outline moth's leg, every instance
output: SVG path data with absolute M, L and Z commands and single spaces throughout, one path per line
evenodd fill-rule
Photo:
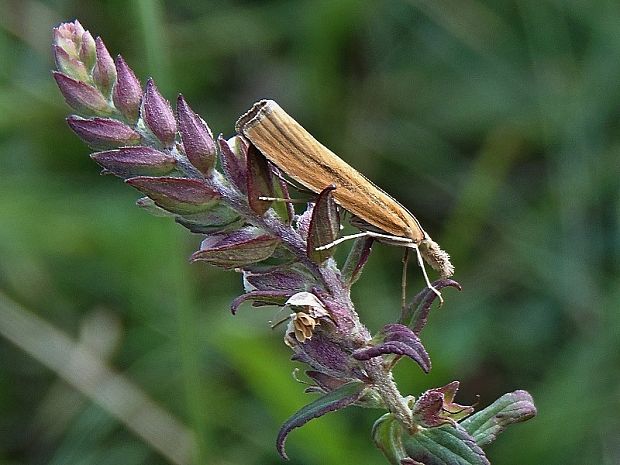
M 299 199 L 289 199 L 278 197 L 274 197 L 260 196 L 259 195 L 258 200 L 269 201 L 276 201 L 288 203 L 305 203 L 309 202 L 307 200 Z
M 440 300 L 440 307 L 444 302 L 441 292 L 434 287 L 431 283 L 427 274 L 421 252 L 420 253 L 419 247 L 415 244 L 413 244 L 409 247 L 415 248 L 418 260 L 418 264 L 422 270 L 423 275 L 428 288 L 436 294 Z
M 315 250 L 319 251 L 322 250 L 326 250 L 348 240 L 362 237 L 366 237 L 371 236 L 371 232 L 362 232 L 354 234 L 343 236 L 329 243 L 316 248 Z
M 409 260 L 409 248 L 405 248 L 405 252 L 404 253 L 402 263 L 403 261 L 403 266 L 401 278 L 401 308 L 404 312 L 406 305 L 406 295 L 407 273 L 407 268 Z
M 364 231 L 359 233 L 344 236 L 329 243 L 316 248 L 315 250 L 325 250 L 335 246 L 345 241 L 362 237 L 371 237 L 373 238 L 390 240 L 391 242 L 395 242 L 405 244 L 412 244 L 412 241 L 410 239 L 384 234 L 382 234 L 370 231 Z

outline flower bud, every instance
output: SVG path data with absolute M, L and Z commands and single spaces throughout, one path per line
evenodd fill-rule
M 116 107 L 129 121 L 134 122 L 138 119 L 140 107 L 140 103 L 142 99 L 142 91 L 140 82 L 136 77 L 133 71 L 125 62 L 121 55 L 118 55 L 115 61 L 117 76 L 117 80 L 112 93 L 113 101 Z
M 81 42 L 80 47 L 78 51 L 78 55 L 80 60 L 84 65 L 87 70 L 91 70 L 95 64 L 96 56 L 96 48 L 95 41 L 89 31 L 84 31 L 81 37 Z
M 261 199 L 264 197 L 273 197 L 274 195 L 272 174 L 267 160 L 264 156 L 254 145 L 250 145 L 247 155 L 247 193 L 249 206 L 257 215 L 262 215 L 270 208 L 272 201 Z
M 168 101 L 163 98 L 151 78 L 147 80 L 146 91 L 142 103 L 142 117 L 149 128 L 161 143 L 166 147 L 171 147 L 174 143 L 176 132 L 176 121 L 171 107 Z
M 94 82 L 104 96 L 109 97 L 117 77 L 116 69 L 112 58 L 101 38 L 97 37 L 96 42 L 96 61 L 92 73 Z
M 167 154 L 148 147 L 140 146 L 134 147 L 124 147 L 118 150 L 99 152 L 91 155 L 91 158 L 108 171 L 118 176 L 123 177 L 142 175 L 146 175 L 161 176 L 169 173 L 175 168 L 176 160 L 175 158 Z
M 179 130 L 183 144 L 184 150 L 189 160 L 198 170 L 207 175 L 212 171 L 215 165 L 216 158 L 216 148 L 212 133 L 206 122 L 195 113 L 189 106 L 180 94 L 177 100 L 177 114 Z
M 64 49 L 54 44 L 53 48 L 53 52 L 57 68 L 60 72 L 78 81 L 87 82 L 90 80 L 89 74 L 83 63 L 74 56 L 72 56 Z
M 215 234 L 208 236 L 202 243 L 200 249 L 191 256 L 190 261 L 206 261 L 213 265 L 225 268 L 237 268 L 249 264 L 259 262 L 268 258 L 272 255 L 279 243 L 279 239 L 269 235 L 260 229 L 249 225 L 231 233 Z
M 313 210 L 309 230 L 307 244 L 307 256 L 316 263 L 320 264 L 332 256 L 335 251 L 335 246 L 324 250 L 318 250 L 320 247 L 328 245 L 337 239 L 340 229 L 340 220 L 338 210 L 331 192 L 337 188 L 333 185 L 326 187 L 319 195 Z
M 247 193 L 247 159 L 248 143 L 240 136 L 235 136 L 227 141 L 220 135 L 217 140 L 220 151 L 220 157 L 222 169 L 228 181 L 243 193 Z
M 115 148 L 121 146 L 137 145 L 140 141 L 140 135 L 128 126 L 116 120 L 101 118 L 86 119 L 75 116 L 72 116 L 67 119 L 68 124 L 74 132 L 92 148 L 99 149 Z
M 80 81 L 78 81 L 60 72 L 53 72 L 54 78 L 68 105 L 77 111 L 84 114 L 107 115 L 112 114 L 112 109 L 101 93 L 95 88 Z
M 137 189 L 152 199 L 159 206 L 165 210 L 183 215 L 196 213 L 210 209 L 218 203 L 220 195 L 203 182 L 194 179 L 167 177 L 154 177 L 140 176 L 131 178 L 126 180 L 128 184 Z
M 80 51 L 82 37 L 85 31 L 77 19 L 73 22 L 68 22 L 60 24 L 59 26 L 53 29 L 53 44 L 63 49 L 66 53 L 75 58 L 79 58 L 79 49 Z

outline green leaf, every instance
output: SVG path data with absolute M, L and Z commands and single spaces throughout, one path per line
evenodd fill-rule
M 375 443 L 392 465 L 401 465 L 401 461 L 407 458 L 407 454 L 403 446 L 401 439 L 404 430 L 400 424 L 391 413 L 387 413 L 378 419 L 373 426 L 372 435 Z
M 409 458 L 426 465 L 491 465 L 482 450 L 463 427 L 447 425 L 442 427 L 422 430 L 416 434 L 404 437 L 403 444 Z
M 460 423 L 476 441 L 478 445 L 485 446 L 495 440 L 499 434 L 505 430 L 511 424 L 525 421 L 535 416 L 537 411 L 531 396 L 527 391 L 520 390 L 505 394 L 488 407 L 478 412 Z
M 425 465 L 489 465 L 489 462 L 481 449 L 467 431 L 458 425 L 456 427 L 449 425 L 437 428 L 423 429 L 413 434 L 408 433 L 391 413 L 378 419 L 373 428 L 373 437 L 376 445 L 381 449 L 388 460 L 394 465 L 419 463 Z
M 312 402 L 299 410 L 282 425 L 278 434 L 277 441 L 277 450 L 284 459 L 288 459 L 285 450 L 285 442 L 288 435 L 292 430 L 303 425 L 312 419 L 317 418 L 327 413 L 344 408 L 360 399 L 362 396 L 365 388 L 365 384 L 361 382 L 350 382 Z

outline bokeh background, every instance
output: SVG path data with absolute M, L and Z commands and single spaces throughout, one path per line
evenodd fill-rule
M 274 98 L 317 137 L 410 208 L 434 238 L 452 254 L 464 292 L 445 291 L 446 306 L 433 313 L 423 338 L 434 362 L 429 376 L 405 360 L 396 371 L 403 392 L 414 394 L 459 378 L 461 402 L 486 406 L 502 393 L 520 388 L 533 393 L 540 416 L 503 434 L 487 451 L 494 464 L 620 465 L 620 173 L 620 3 L 610 0 L 427 0 L 181 1 L 2 0 L 0 16 L 0 464 L 121 464 L 125 465 L 189 463 L 184 443 L 196 432 L 197 464 L 280 464 L 273 443 L 280 423 L 310 399 L 291 375 L 293 368 L 280 331 L 268 328 L 276 310 L 244 308 L 233 318 L 227 308 L 241 290 L 240 275 L 186 262 L 201 240 L 167 219 L 150 217 L 133 205 L 139 195 L 114 177 L 100 176 L 86 149 L 63 122 L 68 111 L 51 78 L 50 29 L 60 21 L 78 18 L 93 34 L 102 36 L 113 55 L 121 52 L 143 81 L 151 75 L 169 100 L 181 92 L 217 133 L 232 134 L 235 119 L 260 97 Z M 386 464 L 369 439 L 371 425 L 381 412 L 350 409 L 315 421 L 291 435 L 288 446 L 291 464 Z M 373 331 L 399 315 L 400 249 L 378 245 L 353 295 L 363 319 Z M 419 272 L 410 272 L 411 291 L 424 286 Z

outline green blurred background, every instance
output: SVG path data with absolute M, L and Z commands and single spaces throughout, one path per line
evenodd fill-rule
M 235 318 L 228 311 L 229 302 L 242 291 L 239 275 L 186 261 L 201 239 L 166 219 L 150 217 L 133 206 L 139 195 L 113 177 L 101 177 L 86 148 L 63 122 L 68 111 L 51 78 L 50 29 L 59 22 L 76 18 L 95 35 L 102 36 L 112 54 L 122 53 L 141 79 L 152 75 L 169 100 L 181 92 L 217 133 L 232 134 L 235 119 L 260 97 L 274 98 L 322 141 L 410 208 L 434 238 L 452 255 L 464 292 L 445 291 L 446 305 L 434 313 L 423 337 L 435 365 L 429 376 L 405 360 L 396 370 L 402 392 L 414 394 L 459 378 L 461 382 L 460 402 L 487 405 L 504 392 L 520 388 L 532 392 L 540 412 L 536 419 L 511 429 L 487 450 L 494 465 L 620 465 L 620 235 L 620 4 L 612 0 L 430 0 L 182 1 L 0 0 L 0 464 L 151 464 L 188 463 L 183 441 L 196 431 L 197 464 L 280 464 L 273 443 L 281 422 L 311 398 L 291 376 L 293 367 L 280 330 L 268 329 L 276 310 L 243 308 Z M 321 418 L 292 434 L 288 446 L 291 464 L 386 464 L 369 439 L 370 427 L 381 412 L 351 409 Z M 353 295 L 363 319 L 373 331 L 398 316 L 401 250 L 378 245 Z M 420 273 L 411 271 L 411 291 L 423 287 Z

